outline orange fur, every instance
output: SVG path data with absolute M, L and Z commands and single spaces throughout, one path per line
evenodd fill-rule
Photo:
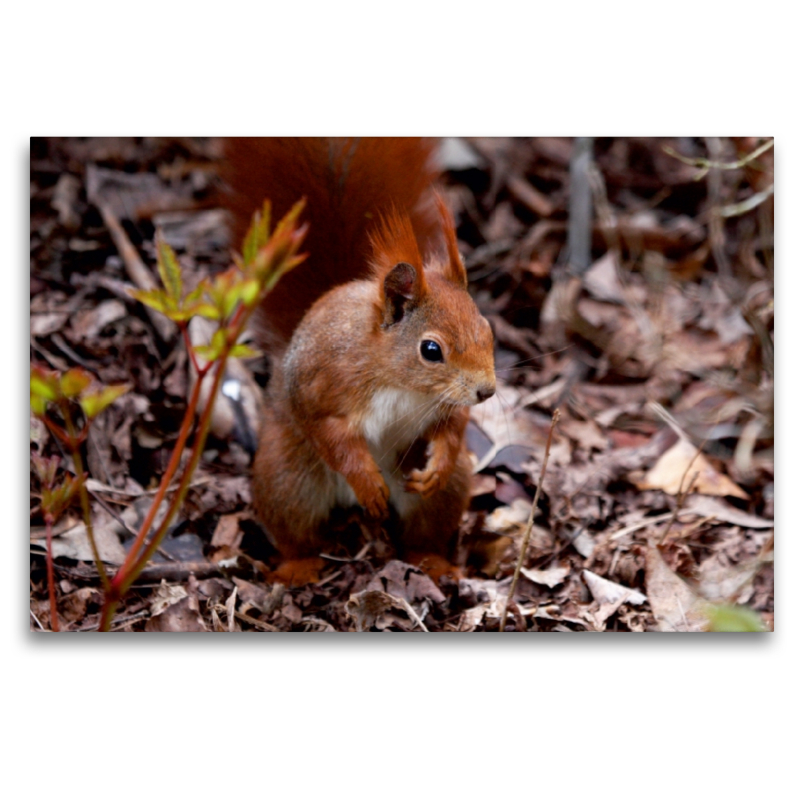
M 369 275 L 372 250 L 370 231 L 381 217 L 397 211 L 405 215 L 423 252 L 430 253 L 440 247 L 440 223 L 431 188 L 438 174 L 433 164 L 434 141 L 417 138 L 238 138 L 226 140 L 222 174 L 231 189 L 229 206 L 234 213 L 234 246 L 239 248 L 255 210 L 261 207 L 265 197 L 271 200 L 273 220 L 281 219 L 301 197 L 307 198 L 303 217 L 311 224 L 303 247 L 310 255 L 304 266 L 285 275 L 266 299 L 260 321 L 264 342 L 271 352 L 279 351 L 288 341 L 305 313 L 314 301 L 336 285 Z
M 422 258 L 417 240 L 410 217 L 406 214 L 400 212 L 393 204 L 388 211 L 380 216 L 378 223 L 370 232 L 370 239 L 373 250 L 373 276 L 382 280 L 397 263 L 403 262 L 411 264 L 418 271 L 422 271 Z

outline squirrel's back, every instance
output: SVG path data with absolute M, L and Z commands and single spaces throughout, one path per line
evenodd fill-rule
M 303 249 L 310 255 L 306 262 L 283 277 L 264 303 L 262 321 L 266 346 L 273 348 L 286 343 L 311 304 L 333 286 L 369 275 L 371 250 L 370 234 L 381 217 L 390 214 L 393 209 L 409 217 L 422 252 L 439 250 L 441 220 L 434 201 L 432 185 L 438 174 L 433 162 L 435 142 L 419 138 L 271 138 L 230 138 L 226 143 L 224 176 L 232 192 L 230 205 L 234 213 L 234 244 L 238 249 L 254 212 L 262 207 L 265 197 L 271 201 L 273 222 L 278 220 L 302 197 L 307 198 L 303 218 L 311 224 Z

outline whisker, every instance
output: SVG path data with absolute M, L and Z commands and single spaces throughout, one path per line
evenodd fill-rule
M 514 362 L 510 367 L 503 368 L 502 370 L 494 370 L 498 373 L 501 373 L 521 369 L 522 365 L 542 360 L 548 356 L 555 355 L 566 351 L 574 347 L 574 344 L 569 344 L 562 348 L 544 353 L 543 354 Z

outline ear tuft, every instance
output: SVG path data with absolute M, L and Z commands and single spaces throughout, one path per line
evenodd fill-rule
M 466 288 L 468 284 L 467 273 L 458 250 L 454 221 L 441 195 L 436 191 L 435 199 L 440 218 L 446 246 L 447 259 L 443 273 L 444 277 L 459 286 Z
M 392 206 L 387 213 L 380 214 L 377 225 L 370 233 L 370 238 L 373 250 L 373 265 L 376 275 L 383 276 L 397 264 L 403 262 L 412 266 L 420 273 L 422 269 L 422 259 L 417 241 L 410 218 L 407 213 L 402 213 Z

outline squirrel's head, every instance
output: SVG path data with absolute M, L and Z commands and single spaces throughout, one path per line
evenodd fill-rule
M 388 368 L 398 376 L 398 387 L 435 395 L 446 405 L 472 405 L 486 400 L 495 393 L 494 342 L 490 325 L 480 313 L 467 290 L 467 274 L 458 251 L 453 221 L 442 199 L 435 195 L 445 246 L 442 254 L 423 259 L 409 217 L 392 210 L 382 221 L 372 236 L 374 272 L 379 279 L 380 294 L 376 311 L 381 335 L 388 344 L 394 360 Z

